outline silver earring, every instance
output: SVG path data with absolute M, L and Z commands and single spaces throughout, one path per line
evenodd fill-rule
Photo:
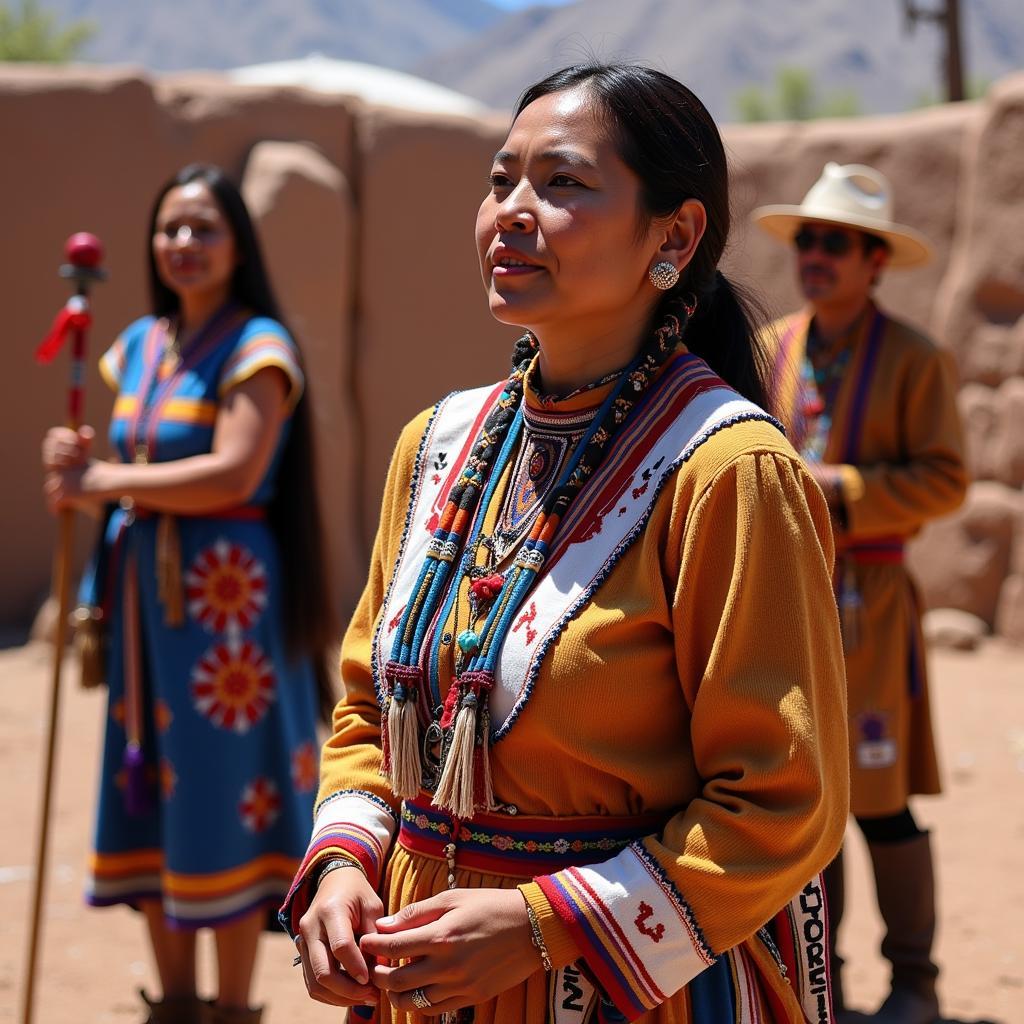
M 673 264 L 664 260 L 656 263 L 650 268 L 648 276 L 652 284 L 660 290 L 667 291 L 676 285 L 680 276 L 679 272 Z

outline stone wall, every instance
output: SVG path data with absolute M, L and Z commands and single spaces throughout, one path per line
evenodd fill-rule
M 1024 181 L 1019 157 L 1024 136 L 1024 74 L 997 82 L 968 125 L 962 151 L 960 183 L 956 198 L 957 228 L 949 268 L 934 297 L 933 330 L 958 356 L 963 383 L 960 398 L 964 419 L 969 465 L 975 480 L 964 506 L 956 515 L 927 529 L 915 546 L 912 561 L 929 605 L 946 605 L 972 612 L 1001 634 L 1024 644 L 1024 337 Z
M 40 369 L 31 351 L 67 294 L 55 273 L 64 239 L 74 230 L 93 230 L 106 242 L 111 280 L 96 291 L 94 344 L 96 355 L 126 322 L 146 311 L 144 230 L 150 202 L 161 181 L 190 160 L 214 160 L 239 178 L 257 219 L 276 289 L 309 361 L 333 582 L 345 610 L 358 596 L 389 454 L 402 423 L 448 390 L 503 376 L 514 334 L 487 315 L 471 236 L 490 156 L 503 140 L 505 121 L 419 115 L 286 88 L 243 88 L 213 76 L 178 76 L 154 80 L 124 69 L 51 69 L 5 66 L 0 71 L 0 118 L 4 141 L 0 191 L 5 200 L 5 240 L 0 266 L 6 294 L 8 372 L 0 377 L 0 413 L 9 496 L 0 509 L 5 574 L 0 586 L 0 623 L 27 622 L 46 592 L 54 531 L 39 495 L 38 440 L 63 412 L 63 363 Z M 962 399 L 975 484 L 962 512 L 926 530 L 911 553 L 929 604 L 964 608 L 1008 635 L 1024 640 L 1024 197 L 1017 155 L 1024 140 L 1024 75 L 1000 82 L 984 101 L 883 118 L 725 128 L 734 175 L 734 229 L 726 270 L 756 288 L 775 313 L 799 301 L 788 254 L 745 222 L 750 208 L 761 203 L 798 201 L 828 159 L 875 164 L 894 180 L 898 218 L 924 231 L 935 243 L 937 259 L 925 269 L 887 275 L 879 293 L 884 304 L 932 332 L 958 355 L 964 379 Z M 103 429 L 111 401 L 94 371 L 89 378 L 89 419 Z

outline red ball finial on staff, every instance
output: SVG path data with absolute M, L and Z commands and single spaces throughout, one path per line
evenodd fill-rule
M 76 267 L 95 269 L 99 267 L 103 260 L 104 252 L 102 244 L 96 236 L 89 232 L 77 232 L 69 237 L 65 245 L 65 256 L 68 263 Z
M 103 245 L 96 235 L 88 232 L 76 232 L 68 238 L 64 248 L 66 263 L 60 267 L 60 276 L 78 282 L 80 295 L 85 293 L 88 283 L 105 279 L 107 274 L 101 267 L 104 254 Z
M 62 347 L 66 339 L 73 336 L 77 339 L 72 358 L 79 361 L 84 358 L 84 344 L 85 332 L 91 324 L 88 297 L 91 284 L 106 279 L 106 272 L 100 265 L 103 258 L 103 245 L 96 236 L 87 232 L 78 232 L 69 237 L 64 248 L 66 263 L 62 264 L 59 271 L 60 276 L 75 283 L 75 292 L 57 316 L 48 334 L 36 351 L 36 360 L 43 364 L 50 362 Z M 75 408 L 79 411 L 80 402 L 75 401 Z

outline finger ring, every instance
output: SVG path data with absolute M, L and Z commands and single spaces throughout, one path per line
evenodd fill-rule
M 424 1010 L 429 1008 L 433 1005 L 430 1000 L 426 995 L 423 988 L 417 988 L 412 991 L 411 996 L 414 1005 L 419 1009 Z

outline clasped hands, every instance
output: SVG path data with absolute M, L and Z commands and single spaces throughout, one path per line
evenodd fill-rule
M 453 889 L 406 907 L 387 917 L 380 899 L 360 870 L 343 870 L 326 874 L 307 912 L 301 917 L 296 941 L 308 994 L 315 1000 L 337 1006 L 376 1005 L 382 990 L 396 1009 L 415 1011 L 412 992 L 419 988 L 431 1003 L 431 1016 L 483 1003 L 527 978 L 541 966 L 538 950 L 533 946 L 525 902 L 518 889 Z

